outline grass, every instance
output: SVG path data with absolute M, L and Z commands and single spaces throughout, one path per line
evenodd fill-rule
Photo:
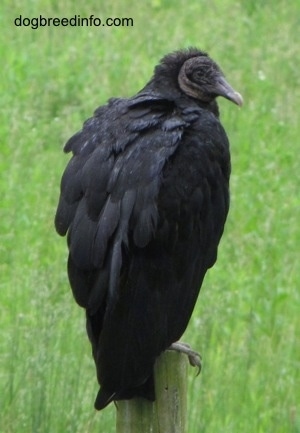
M 196 45 L 208 51 L 222 67 L 232 85 L 244 95 L 245 105 L 241 111 L 226 101 L 220 101 L 223 122 L 231 141 L 233 171 L 231 184 L 232 204 L 226 231 L 220 248 L 218 264 L 207 276 L 191 322 L 184 338 L 202 352 L 205 367 L 197 380 L 191 370 L 189 388 L 189 432 L 300 433 L 300 380 L 299 308 L 300 184 L 298 100 L 300 95 L 298 41 L 294 38 L 298 31 L 300 6 L 298 2 L 271 1 L 193 1 L 188 4 L 184 1 L 152 0 L 142 4 L 134 0 L 127 7 L 119 0 L 101 5 L 95 2 L 75 7 L 73 2 L 37 1 L 11 3 L 3 0 L 0 12 L 1 26 L 0 38 L 2 61 L 0 86 L 2 103 L 0 130 L 0 187 L 1 197 L 0 220 L 1 323 L 0 336 L 0 432 L 5 433 L 114 432 L 114 406 L 96 414 L 92 406 L 97 387 L 90 348 L 85 335 L 83 314 L 72 299 L 66 276 L 66 244 L 54 233 L 53 222 L 61 173 L 68 159 L 61 152 L 62 145 L 92 112 L 110 96 L 128 96 L 140 89 L 149 78 L 158 59 L 165 53 L 182 46 Z M 121 28 L 47 27 L 34 30 L 27 27 L 15 27 L 12 20 L 19 15 L 56 17 L 89 16 L 93 13 L 100 17 L 133 17 L 135 26 Z

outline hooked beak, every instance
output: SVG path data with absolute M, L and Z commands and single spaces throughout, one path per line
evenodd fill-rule
M 225 79 L 223 76 L 219 77 L 214 90 L 218 96 L 221 96 L 231 101 L 239 106 L 243 106 L 243 99 L 241 95 L 233 89 Z

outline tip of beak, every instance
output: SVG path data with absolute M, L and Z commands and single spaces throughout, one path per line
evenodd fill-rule
M 229 95 L 229 99 L 233 102 L 239 106 L 242 106 L 243 104 L 243 98 L 241 94 L 237 92 L 233 92 L 235 93 Z

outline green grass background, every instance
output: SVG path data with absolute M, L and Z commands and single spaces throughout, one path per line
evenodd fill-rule
M 184 338 L 202 353 L 205 365 L 199 378 L 191 368 L 189 379 L 188 433 L 233 433 L 300 433 L 300 364 L 300 270 L 300 159 L 299 129 L 300 64 L 299 47 L 300 1 L 224 0 L 153 0 L 124 2 L 92 1 L 76 5 L 69 0 L 63 2 L 39 0 L 24 2 L 3 0 L 0 8 L 1 30 L 0 192 L 1 196 L 0 221 L 0 302 L 1 316 L 0 341 L 0 433 L 79 433 L 114 432 L 115 409 L 112 405 L 99 414 L 93 410 L 93 402 L 97 388 L 94 367 L 84 327 L 84 315 L 72 298 L 66 275 L 66 242 L 55 234 L 53 224 L 61 174 L 69 158 L 61 152 L 63 144 L 78 129 L 95 108 L 112 96 L 129 96 L 137 92 L 151 76 L 154 65 L 166 53 L 180 47 L 195 45 L 209 52 L 225 72 L 230 83 L 244 96 L 245 104 L 241 110 L 226 100 L 220 101 L 222 120 L 231 141 L 233 170 L 231 184 L 232 205 L 217 264 L 207 276 L 191 322 Z M 133 17 L 134 27 L 46 27 L 34 30 L 27 27 L 15 27 L 12 20 L 21 14 L 25 16 L 70 17 L 74 15 L 108 17 Z

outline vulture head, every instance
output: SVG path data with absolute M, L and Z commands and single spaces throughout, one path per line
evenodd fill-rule
M 221 96 L 241 106 L 243 102 L 242 96 L 232 88 L 225 78 L 223 73 L 219 67 L 206 53 L 195 48 L 191 48 L 187 50 L 177 51 L 167 55 L 161 61 L 159 65 L 155 68 L 154 78 L 161 86 L 164 82 L 166 88 L 167 79 L 171 85 L 169 88 L 174 88 L 199 101 L 208 104 L 214 101 L 216 97 Z

